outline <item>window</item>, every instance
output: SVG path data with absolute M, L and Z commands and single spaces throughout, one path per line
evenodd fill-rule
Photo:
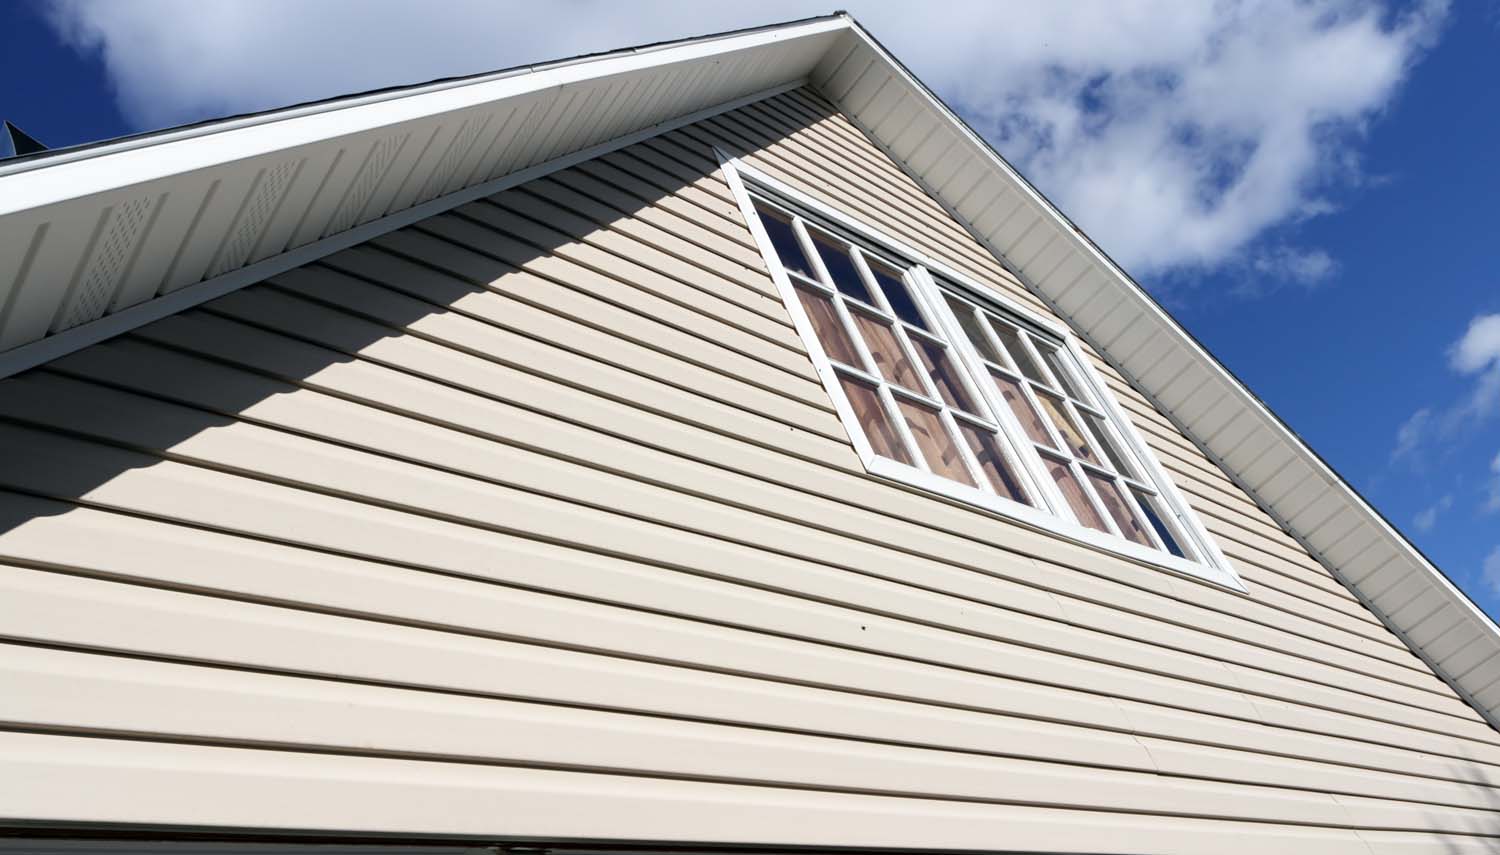
M 1081 541 L 1176 570 L 1242 587 L 1092 371 L 1064 328 L 1008 304 L 969 279 L 741 165 L 733 164 L 731 181 L 747 215 L 759 226 L 758 240 L 855 445 L 871 473 L 968 502 Z M 757 185 L 746 190 L 739 173 L 752 173 Z
M 756 201 L 756 211 L 776 253 L 789 259 L 782 266 L 865 441 L 876 456 L 1014 503 L 1035 504 L 1018 473 L 1015 458 L 981 389 L 974 387 L 938 317 L 923 309 L 914 295 L 911 265 L 794 215 L 766 201 Z

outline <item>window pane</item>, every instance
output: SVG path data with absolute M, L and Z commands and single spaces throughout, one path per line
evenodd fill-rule
M 972 413 L 974 409 L 959 377 L 954 362 L 949 357 L 946 347 L 914 335 L 909 335 L 920 359 L 944 401 L 950 406 Z
M 993 433 L 959 421 L 959 429 L 995 492 L 999 495 L 1021 503 L 1031 504 L 1018 480 L 1014 475 L 1003 454 L 999 443 Z
M 923 389 L 916 370 L 903 351 L 893 329 L 889 324 L 861 311 L 851 309 L 851 314 L 871 353 L 880 374 L 883 378 L 913 391 L 921 392 Z
M 842 293 L 868 304 L 875 305 L 863 280 L 860 276 L 846 248 L 823 235 L 811 230 L 818 251 L 822 258 L 832 280 L 832 284 Z
M 1048 385 L 1021 342 L 1019 335 L 1014 329 L 1002 323 L 992 320 L 991 326 L 1012 358 L 1015 366 L 1027 378 L 1044 385 Z
M 1112 518 L 1122 534 L 1128 539 L 1138 544 L 1151 546 L 1152 542 L 1143 525 L 1133 512 L 1115 480 L 1086 470 L 1086 474 L 1105 508 Z
M 816 279 L 816 275 L 801 246 L 789 221 L 773 211 L 763 208 L 758 208 L 761 221 L 774 247 L 783 267 L 812 279 Z
M 1076 400 L 1087 401 L 1081 393 L 1066 363 L 1067 361 L 1056 348 L 1037 342 L 1038 349 L 1064 392 Z
M 1040 416 L 1033 408 L 1015 382 L 991 369 L 992 377 L 1003 397 L 1009 405 L 1028 435 L 1035 442 L 1051 448 L 1053 443 Z
M 858 368 L 864 367 L 854 346 L 838 316 L 832 300 L 803 286 L 794 285 L 800 301 L 813 325 L 818 339 L 828 357 L 833 360 Z
M 937 410 L 898 397 L 897 401 L 915 441 L 933 473 L 971 486 L 977 486 L 967 469 L 956 441 L 943 423 Z
M 924 330 L 928 329 L 927 325 L 904 283 L 900 273 L 877 261 L 867 258 L 870 269 L 896 316 L 905 322 Z
M 1103 451 L 1118 473 L 1128 476 L 1133 476 L 1133 471 L 1127 464 L 1123 454 L 1110 437 L 1102 418 L 1086 411 L 1082 411 L 1081 416 L 1089 430 L 1092 437 Z
M 950 296 L 945 295 L 950 308 L 956 316 L 967 337 L 982 357 L 992 362 L 1003 364 L 1003 361 L 985 336 L 974 313 L 974 308 Z
M 840 374 L 838 379 L 869 443 L 876 454 L 911 465 L 913 461 L 899 434 L 884 408 L 874 387 L 866 383 Z
M 1097 510 L 1089 499 L 1067 463 L 1059 459 L 1044 454 L 1042 459 L 1050 476 L 1056 484 L 1081 524 L 1087 527 L 1103 532 L 1108 532 L 1108 528 Z
M 1184 550 L 1172 530 L 1165 521 L 1155 500 L 1138 490 L 1132 489 L 1131 492 L 1148 521 L 1165 547 L 1173 556 L 1186 557 Z
M 1071 452 L 1083 460 L 1096 461 L 1096 456 L 1088 442 L 1084 438 L 1078 427 L 1068 414 L 1061 398 L 1040 390 L 1035 390 L 1037 399 L 1048 415 Z

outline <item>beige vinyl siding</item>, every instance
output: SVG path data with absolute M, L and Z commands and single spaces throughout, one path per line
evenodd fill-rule
M 9 818 L 464 836 L 1062 851 L 1241 852 L 1490 851 L 1500 836 L 1500 738 L 1102 361 L 1096 366 L 1251 589 L 1248 596 L 1162 572 L 865 475 L 780 303 L 711 154 L 715 144 L 1035 306 L 1041 305 L 817 94 L 800 90 L 688 127 L 430 219 L 0 383 L 0 708 L 5 812 Z

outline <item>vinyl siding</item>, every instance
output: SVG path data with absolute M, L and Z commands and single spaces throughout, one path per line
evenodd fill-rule
M 1158 571 L 864 475 L 711 156 L 714 144 L 1042 310 L 1046 309 L 846 120 L 805 89 L 719 116 L 471 204 L 53 362 L 0 384 L 0 710 L 1 805 L 8 820 L 509 838 L 1091 852 L 1480 852 L 1500 844 L 1500 738 L 1101 359 L 1096 366 L 1251 590 L 1248 596 Z

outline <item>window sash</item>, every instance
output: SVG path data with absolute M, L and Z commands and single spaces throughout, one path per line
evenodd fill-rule
M 852 412 L 870 451 L 892 461 L 1012 503 L 1031 504 L 1040 493 L 1028 480 L 1020 454 L 986 408 L 984 395 L 962 367 L 961 354 L 947 338 L 938 316 L 926 305 L 908 264 L 897 263 L 777 205 L 773 200 L 755 197 L 755 212 L 789 227 L 799 252 L 795 260 L 808 263 L 814 277 L 782 267 L 838 382 L 837 387 Z M 992 446 L 1001 453 L 998 465 L 1006 477 L 997 480 L 978 459 L 964 428 L 993 435 Z M 927 367 L 922 348 L 931 348 L 950 369 L 952 404 Z M 836 255 L 840 276 L 836 277 L 823 256 L 824 246 Z M 883 284 L 875 273 L 876 266 L 900 275 Z M 890 289 L 901 288 L 904 299 L 900 308 L 892 302 Z M 804 292 L 820 306 L 816 316 L 809 310 Z
M 938 284 L 953 333 L 969 339 L 975 374 L 1003 378 L 1008 390 L 1021 396 L 1028 420 L 1021 423 L 1022 434 L 1031 439 L 1044 467 L 1062 464 L 1070 471 L 1066 479 L 1048 478 L 1062 500 L 1053 509 L 1078 524 L 1174 555 L 1151 521 L 1152 512 L 1144 503 L 1159 496 L 1159 488 L 1134 476 L 1132 469 L 1119 470 L 1101 445 L 1107 441 L 1119 453 L 1125 446 L 1114 431 L 1113 419 L 1097 408 L 1083 381 L 1083 367 L 1066 343 L 1032 331 L 1024 321 Z M 1102 440 L 1085 416 L 1091 416 L 1110 432 Z M 1180 536 L 1172 541 L 1187 559 L 1193 554 Z M 996 406 L 1008 406 L 996 384 Z M 1085 455 L 1070 438 L 1075 436 L 1089 451 Z M 980 343 L 972 344 L 972 335 L 984 336 Z M 1125 519 L 1116 510 L 1117 505 L 1125 511 Z
M 835 366 L 826 356 L 789 283 L 817 285 L 819 293 L 828 294 L 831 287 L 784 270 L 775 256 L 766 253 L 771 272 L 789 308 L 868 472 L 972 504 L 1075 541 L 1244 591 L 1243 585 L 1097 375 L 1072 336 L 1055 320 L 1036 316 L 929 256 L 880 234 L 746 164 L 717 151 L 729 185 L 764 254 L 771 248 L 742 177 L 758 184 L 757 196 L 801 222 L 809 210 L 819 230 L 851 245 L 851 256 L 875 305 L 837 295 L 893 324 L 906 358 L 916 366 L 921 391 L 901 389 L 871 375 L 863 366 Z M 1097 451 L 1090 461 L 1062 453 L 1080 487 L 1088 493 L 1108 531 L 1081 526 L 1046 472 L 1041 458 L 1005 403 L 996 404 L 992 383 L 974 367 L 996 365 L 1010 378 L 1021 377 L 1014 365 L 986 360 L 968 341 L 933 276 L 957 284 L 956 294 L 1020 329 L 1025 353 L 1038 370 L 1040 387 L 1062 396 L 1063 406 L 1083 438 Z M 1035 507 L 1006 498 L 1003 490 L 981 491 L 933 474 L 928 466 L 912 466 L 875 454 L 852 417 L 837 378 L 841 372 L 880 384 L 884 407 L 912 450 L 918 448 L 896 404 L 900 396 L 938 409 L 968 471 L 990 484 L 963 433 L 953 429 L 965 423 L 983 424 L 1006 449 L 1009 464 Z M 979 392 L 976 407 L 988 410 L 981 419 L 953 408 L 930 379 L 914 343 L 941 339 L 946 336 L 946 353 L 963 363 L 954 371 L 969 396 Z M 869 257 L 903 274 L 903 283 L 931 330 L 919 330 L 899 318 L 867 267 Z M 1126 535 L 1092 483 L 1098 476 L 1108 478 L 1115 500 L 1135 508 L 1133 533 Z M 811 249 L 804 225 L 804 251 Z M 914 260 L 893 264 L 892 257 Z M 1046 344 L 1041 350 L 1028 336 Z

